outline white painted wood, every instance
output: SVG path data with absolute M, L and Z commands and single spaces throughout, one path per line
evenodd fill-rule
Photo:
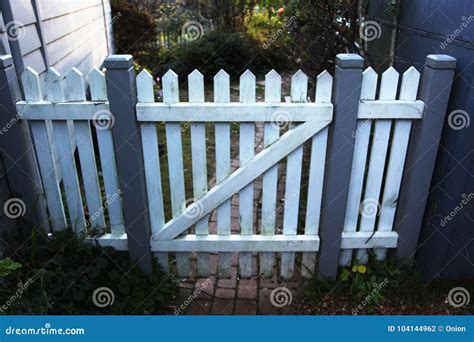
M 185 197 L 184 170 L 182 149 L 181 128 L 180 123 L 173 122 L 165 124 L 166 134 L 167 150 L 169 174 L 169 179 L 171 199 L 172 214 L 173 218 L 179 217 L 188 202 Z M 170 70 L 162 77 L 163 89 L 163 103 L 175 103 L 179 102 L 179 93 L 178 76 L 174 71 Z M 176 253 L 176 263 L 178 276 L 183 277 L 188 277 L 190 272 L 190 262 L 188 253 Z
M 322 198 L 324 175 L 326 156 L 328 132 L 328 128 L 325 128 L 312 138 L 312 142 L 310 164 L 308 186 L 305 227 L 305 235 L 318 235 Z M 331 103 L 333 77 L 327 71 L 323 71 L 317 78 L 315 100 L 316 103 Z M 302 260 L 302 268 L 301 270 L 303 277 L 309 278 L 315 275 L 316 257 L 316 253 L 303 253 Z
M 179 103 L 175 104 L 153 103 L 137 103 L 137 121 L 196 122 L 253 122 L 257 121 L 272 122 L 274 113 L 282 110 L 291 122 L 304 122 L 312 116 L 317 115 L 324 119 L 329 117 L 333 107 L 332 104 L 309 103 L 304 105 L 299 103 L 282 103 L 278 105 L 271 105 L 264 103 L 258 103 L 251 105 L 243 103 Z M 30 120 L 91 120 L 98 110 L 109 110 L 108 103 L 100 102 L 68 102 L 52 103 L 48 101 L 35 102 L 19 101 L 16 105 L 19 112 L 24 112 L 22 118 Z M 358 119 L 421 119 L 425 104 L 419 100 L 397 100 L 391 101 L 376 100 L 372 101 L 360 101 Z M 34 108 L 34 111 L 28 111 L 24 108 Z M 234 115 L 239 112 L 239 116 Z
M 152 235 L 162 229 L 165 221 L 163 203 L 163 197 L 160 162 L 157 131 L 155 123 L 144 122 L 140 126 L 143 150 L 144 158 L 144 165 L 147 189 L 148 209 L 150 217 Z M 143 70 L 137 77 L 137 96 L 138 102 L 145 103 L 154 103 L 153 77 L 147 70 Z M 169 272 L 169 262 L 168 253 L 164 252 L 154 254 L 157 261 L 166 272 Z
M 277 141 L 266 149 L 259 153 L 245 166 L 240 168 L 218 184 L 200 199 L 199 203 L 195 203 L 190 206 L 179 216 L 174 218 L 165 225 L 164 229 L 153 236 L 153 239 L 169 240 L 174 238 L 183 232 L 190 226 L 196 223 L 199 219 L 230 198 L 233 194 L 237 192 L 293 151 L 299 146 L 330 123 L 327 121 L 322 121 L 315 119 L 298 126 L 287 132 Z M 199 209 L 200 215 L 189 215 L 194 212 Z
M 107 209 L 109 216 L 110 231 L 114 234 L 120 234 L 125 232 L 122 206 L 121 193 L 119 186 L 117 171 L 112 133 L 110 129 L 96 129 L 96 134 L 98 143 L 101 168 L 105 191 L 105 200 L 107 203 Z M 91 98 L 92 101 L 107 101 L 107 96 L 106 83 L 104 74 L 94 67 L 89 73 L 87 77 L 90 88 Z
M 254 185 L 252 181 L 239 192 L 239 203 L 240 235 L 249 235 L 253 234 L 253 201 Z M 255 123 L 240 123 L 239 146 L 239 157 L 240 167 L 247 165 L 253 157 L 255 152 Z M 246 70 L 240 77 L 240 103 L 255 103 L 256 95 L 256 80 L 255 76 L 250 70 Z M 250 278 L 252 271 L 252 253 L 239 253 L 239 266 L 240 275 L 245 278 Z M 240 116 L 240 113 L 235 114 Z
M 421 119 L 424 111 L 424 102 L 419 100 L 414 99 L 406 100 L 402 99 L 398 100 L 390 100 L 380 99 L 376 101 L 366 101 L 362 100 L 359 105 L 358 119 Z
M 45 192 L 46 199 L 51 220 L 51 224 L 54 231 L 60 231 L 66 228 L 66 218 L 60 190 L 55 171 L 54 158 L 45 121 L 35 121 L 30 123 L 31 131 L 35 147 L 37 160 L 39 165 L 43 187 Z M 32 69 L 27 67 L 22 75 L 22 82 L 26 101 L 42 101 L 43 95 L 39 79 L 39 75 Z
M 206 144 L 206 128 L 204 123 L 198 123 L 190 122 L 191 136 L 192 169 L 193 181 L 193 195 L 197 200 L 207 192 L 207 167 Z M 198 70 L 194 70 L 188 77 L 189 103 L 204 103 L 205 99 L 204 94 L 204 77 Z M 197 253 L 197 270 L 198 276 L 204 277 L 208 277 L 211 272 L 210 261 L 208 253 Z M 206 216 L 196 223 L 195 228 L 196 234 L 204 236 L 209 234 L 209 216 Z
M 234 252 L 246 251 L 250 252 L 255 251 L 271 253 L 275 252 L 290 251 L 317 251 L 319 248 L 319 238 L 316 236 L 290 236 L 276 235 L 272 236 L 254 235 L 229 235 L 225 236 L 213 235 L 201 236 L 203 235 L 185 235 L 174 240 L 158 241 L 152 241 L 151 245 L 152 251 L 194 251 L 201 252 Z M 126 234 L 107 234 L 97 238 L 88 239 L 88 241 L 95 243 L 95 242 L 104 247 L 109 246 L 122 251 L 128 250 Z
M 286 252 L 290 251 L 299 252 L 315 252 L 319 250 L 319 237 L 307 235 L 295 236 L 273 235 L 275 236 L 251 235 L 229 235 L 225 236 L 213 235 L 204 236 L 194 235 L 188 235 L 172 240 L 158 240 L 150 242 L 152 251 L 183 251 L 232 252 L 247 251 L 270 252 Z M 341 249 L 369 248 L 397 248 L 398 233 L 391 231 L 389 232 L 343 232 L 341 240 Z M 124 251 L 128 250 L 127 239 L 127 234 L 107 234 L 97 238 L 92 238 L 87 240 L 96 243 L 104 247 L 112 247 L 118 250 Z
M 347 202 L 344 225 L 344 232 L 352 232 L 356 231 L 359 217 L 359 211 L 365 176 L 368 153 L 369 142 L 372 124 L 372 120 L 359 120 L 356 125 L 356 130 L 353 134 L 354 140 L 354 151 L 351 169 L 350 183 Z M 378 78 L 378 74 L 369 66 L 363 73 L 360 98 L 363 100 L 372 100 L 376 97 Z M 340 265 L 347 266 L 351 264 L 353 250 L 342 250 L 340 256 Z
M 98 178 L 98 174 L 95 159 L 95 155 L 90 126 L 89 121 L 77 121 L 75 124 L 75 129 L 77 144 L 80 160 L 80 164 L 84 186 L 84 191 L 86 198 L 87 206 L 89 214 L 89 218 L 87 222 L 87 227 L 96 228 L 101 228 L 105 230 L 105 221 L 103 213 L 104 209 L 101 198 Z M 86 101 L 85 87 L 83 77 L 79 70 L 74 68 L 66 75 L 67 95 L 68 101 Z
M 303 153 L 303 146 L 301 145 L 287 157 L 286 184 L 285 191 L 283 235 L 296 235 L 297 231 L 301 181 L 301 173 Z M 291 93 L 292 101 L 297 103 L 306 102 L 307 96 L 307 87 L 308 77 L 300 70 L 293 75 L 291 82 Z M 281 276 L 286 279 L 292 278 L 294 274 L 294 268 L 295 254 L 284 252 L 281 257 Z
M 392 138 L 389 160 L 385 177 L 384 193 L 383 194 L 377 231 L 389 231 L 393 230 L 394 220 L 405 161 L 411 128 L 411 120 L 397 120 L 394 126 L 394 130 Z M 410 67 L 403 75 L 400 92 L 399 96 L 400 100 L 414 100 L 417 96 L 420 74 L 414 67 Z M 378 259 L 383 260 L 386 256 L 386 249 L 376 249 L 375 252 Z
M 276 221 L 277 194 L 278 178 L 278 165 L 275 165 L 263 174 L 262 191 L 262 205 L 261 230 L 261 234 L 270 236 L 275 235 Z M 270 103 L 277 103 L 281 102 L 281 76 L 275 70 L 271 70 L 265 77 L 265 102 Z M 275 262 L 275 253 L 260 253 L 260 275 L 264 277 L 272 277 Z M 277 140 L 279 136 L 279 126 L 273 123 L 265 123 L 264 128 L 264 147 L 266 148 Z
M 231 172 L 230 163 L 230 128 L 228 123 L 216 123 L 215 127 L 216 165 L 216 186 L 229 176 Z M 229 76 L 224 70 L 220 70 L 214 77 L 214 102 L 219 105 L 230 102 L 230 81 Z M 231 235 L 231 200 L 227 198 L 221 205 L 217 207 L 217 231 L 219 235 Z M 217 265 L 219 276 L 226 278 L 230 276 L 231 256 L 229 253 L 219 253 Z M 234 117 L 238 116 L 236 111 Z
M 70 129 L 66 120 L 59 120 L 53 122 L 54 135 L 58 151 L 59 163 L 62 171 L 64 190 L 67 202 L 71 228 L 76 232 L 80 232 L 84 230 L 86 225 L 85 220 L 82 199 L 75 161 L 73 153 L 73 145 L 71 141 Z M 49 68 L 46 78 L 46 95 L 49 101 L 65 101 L 64 93 L 61 76 L 54 68 Z
M 361 204 L 361 217 L 359 230 L 363 232 L 373 232 L 375 228 L 375 224 L 379 210 L 381 189 L 384 172 L 391 127 L 391 120 L 378 120 L 375 124 L 374 134 L 371 147 L 370 156 L 369 167 L 367 175 L 367 183 L 365 189 L 363 202 Z M 392 66 L 383 73 L 382 78 L 379 95 L 379 100 L 392 100 L 396 98 L 399 77 L 398 73 Z M 367 250 L 364 249 L 357 252 L 357 258 L 361 263 L 366 263 L 368 258 Z
M 210 122 L 253 122 L 257 121 L 268 122 L 274 121 L 275 112 L 282 111 L 290 122 L 304 122 L 315 116 L 317 116 L 324 120 L 330 117 L 332 112 L 333 104 L 309 103 L 265 103 L 261 102 L 257 103 L 239 103 L 235 102 L 227 103 L 182 103 L 168 104 L 164 103 L 142 104 L 137 104 L 137 119 L 140 121 L 164 121 L 171 122 L 175 121 Z

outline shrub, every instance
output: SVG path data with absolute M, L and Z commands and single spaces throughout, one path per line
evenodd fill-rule
M 128 253 L 119 252 L 109 248 L 103 248 L 84 242 L 82 238 L 69 231 L 54 234 L 51 238 L 34 231 L 32 236 L 26 239 L 17 239 L 12 249 L 11 258 L 22 264 L 22 267 L 8 267 L 9 271 L 7 275 L 2 277 L 3 285 L 0 289 L 0 302 L 4 304 L 0 312 L 8 314 L 151 314 L 168 313 L 167 305 L 174 295 L 176 288 L 173 281 L 155 264 L 153 274 L 145 274 L 138 267 L 135 262 L 129 259 Z M 112 291 L 114 299 L 111 306 L 99 307 L 94 304 L 93 294 L 96 289 L 108 287 Z M 98 296 L 96 302 L 103 303 Z M 11 262 L 6 263 L 11 266 Z

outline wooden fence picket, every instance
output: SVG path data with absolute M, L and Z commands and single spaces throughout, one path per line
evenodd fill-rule
M 216 162 L 216 185 L 226 178 L 231 173 L 230 154 L 230 149 L 231 145 L 230 138 L 230 127 L 228 123 L 216 123 L 215 128 Z M 214 102 L 225 103 L 230 101 L 230 80 L 229 76 L 224 70 L 220 70 L 214 77 Z M 231 232 L 231 201 L 230 199 L 221 204 L 217 209 L 217 233 L 220 235 L 229 235 Z M 219 276 L 224 277 L 230 277 L 231 253 L 219 253 L 217 266 Z
M 277 208 L 278 167 L 278 165 L 276 165 L 264 173 L 262 184 L 262 200 L 261 235 L 275 235 Z M 265 102 L 270 103 L 277 103 L 281 102 L 281 76 L 275 70 L 271 70 L 265 77 Z M 264 277 L 272 277 L 275 262 L 275 252 L 260 253 L 260 274 Z M 272 122 L 264 124 L 264 146 L 265 148 L 277 140 L 280 134 L 280 128 L 277 122 Z
M 303 146 L 301 145 L 287 157 L 286 184 L 285 192 L 284 211 L 283 235 L 297 235 L 299 208 L 302 164 L 303 156 Z M 306 102 L 307 97 L 308 77 L 300 70 L 294 74 L 291 80 L 291 94 L 292 102 Z M 295 260 L 295 253 L 291 252 L 283 252 L 281 258 L 281 276 L 286 279 L 293 277 Z M 291 122 L 287 122 L 291 127 Z
M 179 216 L 188 203 L 185 196 L 183 156 L 181 133 L 181 127 L 180 123 L 166 123 L 166 134 L 167 150 L 171 199 L 172 216 L 175 217 Z M 170 70 L 163 76 L 163 103 L 175 103 L 179 102 L 179 93 L 178 76 L 174 71 Z M 176 263 L 178 276 L 187 277 L 190 271 L 189 253 L 176 253 Z
M 193 181 L 193 197 L 198 201 L 207 191 L 207 171 L 206 136 L 206 127 L 204 123 L 190 122 L 191 136 L 192 169 Z M 203 103 L 205 99 L 204 96 L 204 77 L 198 70 L 194 70 L 188 77 L 189 103 Z M 211 273 L 209 257 L 208 253 L 197 253 L 197 272 L 199 276 L 206 277 Z M 204 216 L 195 226 L 196 235 L 209 235 L 209 216 Z M 199 113 L 196 113 L 196 121 L 199 121 Z
M 252 182 L 239 192 L 239 203 L 240 235 L 253 235 L 253 230 L 254 206 L 253 207 L 254 187 L 254 183 Z M 240 127 L 239 146 L 239 157 L 240 167 L 246 165 L 253 158 L 255 149 L 255 123 L 241 123 Z M 246 70 L 240 77 L 240 103 L 251 103 L 255 102 L 256 96 L 256 80 L 255 76 L 250 70 Z M 252 253 L 240 253 L 239 258 L 240 273 L 242 277 L 247 278 L 251 276 L 252 268 Z

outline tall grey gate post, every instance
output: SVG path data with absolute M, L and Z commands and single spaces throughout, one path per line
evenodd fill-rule
M 400 194 L 398 210 L 394 227 L 399 235 L 399 245 L 395 252 L 396 257 L 402 258 L 402 262 L 409 264 L 413 262 L 430 189 L 431 181 L 436 160 L 441 135 L 444 123 L 456 65 L 456 59 L 447 55 L 427 55 L 420 86 L 419 99 L 426 103 L 424 118 L 414 123 L 410 138 L 410 142 Z
M 49 231 L 49 224 L 44 197 L 43 189 L 28 125 L 28 121 L 22 121 L 21 118 L 22 113 L 17 113 L 15 103 L 21 99 L 20 87 L 11 55 L 0 56 L 0 154 L 3 159 L 5 169 L 12 196 L 19 199 L 25 203 L 25 211 L 22 217 L 29 225 Z
M 152 256 L 150 244 L 151 231 L 147 200 L 146 196 L 147 192 L 144 170 L 143 150 L 139 123 L 136 118 L 136 107 L 137 99 L 135 77 L 135 72 L 133 68 L 133 59 L 131 55 L 111 55 L 105 59 L 104 64 L 106 71 L 107 92 L 109 101 L 110 111 L 115 119 L 112 129 L 117 166 L 117 171 L 122 194 L 124 221 L 128 239 L 128 247 L 130 256 L 139 263 L 140 268 L 147 272 L 152 272 Z
M 329 132 L 326 167 L 322 203 L 320 238 L 321 238 L 321 248 L 319 254 L 319 273 L 321 277 L 336 278 L 339 264 L 340 245 L 343 228 L 350 181 L 351 169 L 354 146 L 354 139 L 353 133 L 356 129 L 359 100 L 360 96 L 364 61 L 361 56 L 354 54 L 338 54 L 336 58 L 335 77 L 333 87 L 333 95 L 332 100 L 334 107 L 334 116 L 333 121 L 329 128 Z

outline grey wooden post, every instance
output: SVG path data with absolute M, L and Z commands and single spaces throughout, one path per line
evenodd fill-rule
M 354 54 L 338 54 L 336 60 L 335 75 L 332 100 L 334 107 L 334 118 L 329 127 L 328 145 L 325 176 L 323 191 L 320 234 L 321 242 L 319 256 L 319 273 L 321 277 L 336 279 L 339 261 L 341 236 L 343 229 L 349 186 L 354 143 L 353 133 L 356 128 L 358 108 L 360 97 L 364 60 L 361 56 Z
M 137 102 L 135 74 L 133 67 L 133 59 L 131 55 L 111 55 L 105 59 L 104 66 L 107 70 L 106 75 L 107 91 L 111 112 L 115 121 L 112 129 L 119 181 L 122 193 L 123 209 L 126 230 L 128 237 L 128 246 L 130 257 L 138 262 L 141 268 L 148 273 L 152 271 L 152 256 L 150 244 L 151 233 L 146 194 L 146 184 L 144 172 L 144 162 L 139 123 L 136 119 L 136 113 L 135 106 Z
M 49 231 L 49 225 L 42 185 L 27 121 L 21 121 L 21 113 L 17 114 L 15 103 L 21 99 L 21 95 L 13 61 L 11 56 L 4 55 L 0 57 L 0 153 L 3 160 L 12 196 L 20 199 L 24 202 L 26 209 L 25 214 L 22 218 L 27 221 L 30 225 Z
M 456 66 L 456 59 L 446 55 L 429 55 L 426 60 L 419 91 L 419 99 L 425 102 L 426 106 L 423 119 L 414 122 L 411 134 L 409 148 L 399 197 L 395 228 L 399 235 L 398 247 L 395 253 L 397 257 L 402 258 L 405 264 L 411 264 L 415 254 L 422 223 L 439 144 L 452 85 L 454 73 Z

